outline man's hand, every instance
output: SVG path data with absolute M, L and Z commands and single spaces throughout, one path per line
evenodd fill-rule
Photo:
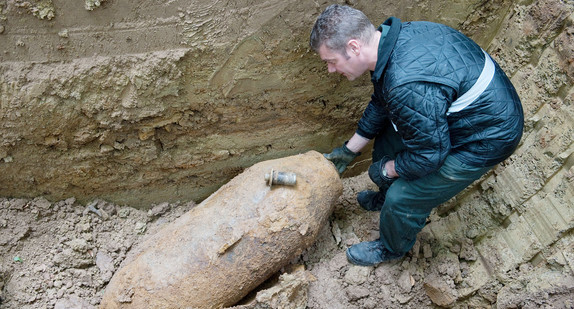
M 381 192 L 386 191 L 390 185 L 394 182 L 395 178 L 393 178 L 388 175 L 383 175 L 383 169 L 388 161 L 391 161 L 391 158 L 385 155 L 381 160 L 374 163 L 369 167 L 368 173 L 371 180 L 379 187 Z
M 357 157 L 361 154 L 360 152 L 356 153 L 348 149 L 346 143 L 340 147 L 336 148 L 329 154 L 324 154 L 324 157 L 334 163 L 335 166 L 339 174 L 342 174 L 350 163 Z

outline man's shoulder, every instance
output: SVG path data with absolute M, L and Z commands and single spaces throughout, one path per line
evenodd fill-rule
M 453 33 L 461 33 L 449 26 L 442 24 L 429 21 L 410 21 L 402 23 L 401 31 L 400 35 L 403 37 L 408 36 L 416 36 L 418 41 L 419 39 L 427 40 L 433 40 L 438 38 L 442 35 Z

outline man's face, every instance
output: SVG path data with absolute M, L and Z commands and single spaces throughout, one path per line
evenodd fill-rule
M 343 55 L 339 52 L 333 51 L 328 48 L 324 44 L 319 48 L 318 53 L 321 59 L 327 63 L 328 71 L 330 73 L 334 73 L 336 72 L 345 76 L 349 80 L 351 81 L 357 78 L 366 71 L 362 69 L 357 56 L 353 53 L 349 53 L 349 49 L 347 52 L 347 56 Z

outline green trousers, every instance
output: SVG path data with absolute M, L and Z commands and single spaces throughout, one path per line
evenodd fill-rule
M 380 214 L 380 239 L 389 251 L 398 254 L 406 254 L 413 246 L 416 240 L 416 236 L 423 228 L 433 208 L 449 200 L 487 172 L 493 167 L 475 167 L 464 164 L 450 154 L 439 170 L 416 180 L 408 181 L 399 177 L 388 189 Z M 373 149 L 373 162 L 376 162 L 386 155 L 394 159 L 399 152 L 403 150 L 404 146 L 400 137 L 390 125 L 387 130 L 376 138 Z

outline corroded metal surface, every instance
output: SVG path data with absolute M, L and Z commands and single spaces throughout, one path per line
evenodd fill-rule
M 108 285 L 101 304 L 102 308 L 217 308 L 234 304 L 314 242 L 319 231 L 331 213 L 333 204 L 342 192 L 342 183 L 333 165 L 318 152 L 312 151 L 304 154 L 258 163 L 237 176 L 196 207 L 163 229 L 140 246 L 137 253 L 116 273 Z M 296 186 L 268 186 L 262 176 L 272 168 L 297 174 Z

